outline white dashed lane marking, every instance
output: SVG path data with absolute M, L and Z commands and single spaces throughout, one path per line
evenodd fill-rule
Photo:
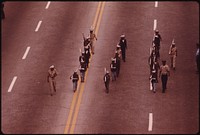
M 158 7 L 158 1 L 155 1 L 155 7 Z
M 45 8 L 46 9 L 48 9 L 51 2 L 49 0 Z
M 11 92 L 14 85 L 16 81 L 17 77 L 18 76 L 15 76 L 12 81 L 9 87 L 8 92 Z
M 153 125 L 153 113 L 149 113 L 149 122 L 148 131 L 152 131 Z
M 30 47 L 27 47 L 27 48 L 22 58 L 23 59 L 25 59 L 30 49 Z
M 35 31 L 36 33 L 39 29 L 41 25 L 42 21 L 39 21 L 37 27 L 36 27 Z
M 154 25 L 153 30 L 156 30 L 157 26 L 157 21 L 158 20 L 154 19 Z

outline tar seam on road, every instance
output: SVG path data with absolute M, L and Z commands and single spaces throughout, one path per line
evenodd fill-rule
M 23 59 L 25 59 L 30 49 L 30 45 L 29 48 L 28 46 L 22 58 Z
M 153 123 L 153 113 L 149 113 L 149 122 L 148 131 L 152 131 Z
M 73 134 L 75 129 L 76 121 L 77 119 L 80 106 L 83 93 L 87 77 L 88 71 L 87 69 L 85 76 L 85 82 L 80 84 L 80 80 L 79 82 L 80 86 L 77 90 L 73 97 L 73 99 L 72 103 L 70 107 L 70 111 L 68 117 L 66 126 L 64 132 L 64 134 L 69 134 L 67 133 Z M 94 21 L 92 26 L 94 27 L 95 25 L 95 34 L 97 35 L 101 19 L 101 18 L 105 4 L 105 2 L 99 2 L 98 7 L 96 12 Z M 91 61 L 92 57 L 91 55 L 90 61 Z M 90 67 L 90 62 L 89 64 Z
M 51 2 L 49 0 L 45 8 L 46 9 L 48 9 Z
M 14 76 L 13 80 L 12 81 L 10 86 L 9 87 L 8 92 L 11 92 L 14 85 L 16 81 L 17 77 L 18 76 Z
M 39 29 L 42 22 L 43 21 L 39 21 L 37 26 L 35 30 L 36 33 Z

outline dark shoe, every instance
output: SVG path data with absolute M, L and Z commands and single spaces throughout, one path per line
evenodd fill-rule
M 173 70 L 175 70 L 175 67 L 173 67 Z

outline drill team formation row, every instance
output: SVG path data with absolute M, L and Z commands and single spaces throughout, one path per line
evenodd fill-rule
M 162 40 L 161 35 L 160 35 L 158 30 L 155 30 L 154 36 L 153 38 L 150 56 L 149 55 L 148 62 L 150 70 L 150 76 L 149 78 L 151 83 L 152 89 L 155 94 L 156 90 L 156 83 L 158 83 L 158 75 L 161 80 L 162 84 L 162 93 L 166 93 L 165 92 L 167 88 L 167 82 L 170 75 L 170 68 L 174 70 L 175 71 L 176 70 L 176 66 L 177 48 L 173 39 L 169 49 L 170 63 L 170 67 L 166 64 L 166 60 L 162 60 L 162 64 L 161 66 L 159 65 L 160 57 L 160 43 Z M 94 41 L 98 39 L 97 38 L 93 28 L 91 28 L 89 34 L 86 38 L 82 32 L 83 40 L 83 51 L 80 50 L 81 55 L 79 57 L 79 68 L 74 71 L 73 75 L 70 76 L 71 81 L 72 79 L 74 93 L 77 89 L 79 78 L 78 69 L 80 72 L 80 81 L 82 84 L 85 80 L 85 74 L 89 66 L 91 55 L 94 55 Z M 106 91 L 106 93 L 109 93 L 109 84 L 112 77 L 112 81 L 116 81 L 117 77 L 119 77 L 121 62 L 121 60 L 126 63 L 126 57 L 127 41 L 125 37 L 125 34 L 122 34 L 119 41 L 116 46 L 115 53 L 113 58 L 111 58 L 111 63 L 110 65 L 111 77 L 109 72 L 110 71 L 105 68 L 105 75 L 103 76 L 103 80 L 105 85 Z M 55 78 L 58 74 L 56 69 L 54 65 L 52 65 L 48 71 L 47 81 L 49 82 L 50 86 L 50 93 L 52 97 L 55 91 L 56 93 L 56 82 Z M 197 72 L 199 72 L 199 43 L 197 43 L 196 61 L 197 67 Z

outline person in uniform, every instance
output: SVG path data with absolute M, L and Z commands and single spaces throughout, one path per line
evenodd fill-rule
M 197 45 L 196 58 L 197 70 L 197 72 L 198 74 L 200 69 L 199 64 L 199 46 L 200 48 L 199 43 L 195 44 Z
M 106 73 L 103 78 L 105 85 L 106 89 L 106 93 L 109 93 L 109 88 L 110 78 L 109 71 L 106 71 Z
M 162 41 L 161 35 L 160 35 L 158 30 L 155 30 L 155 32 L 152 44 L 153 44 L 154 47 L 155 45 L 155 49 L 157 57 L 160 58 L 160 52 L 159 54 L 160 46 L 160 41 Z
M 87 47 L 86 45 L 84 49 L 85 53 L 84 51 L 85 55 L 85 59 L 86 67 L 87 69 L 89 66 L 89 60 L 91 55 L 90 52 L 90 46 L 88 44 Z
M 77 72 L 78 71 L 74 71 L 73 75 L 71 76 L 70 77 L 71 81 L 72 79 L 73 85 L 73 91 L 75 92 L 77 89 L 78 82 L 79 80 L 79 76 Z
M 85 52 L 83 52 L 82 52 L 80 57 L 79 55 L 79 61 L 81 66 L 81 63 L 85 62 Z
M 122 56 L 121 52 L 121 48 L 119 44 L 118 43 L 116 47 L 116 51 L 117 53 L 119 58 L 121 59 L 121 54 Z
M 160 69 L 160 65 L 158 61 L 156 61 L 158 60 L 154 61 L 153 70 L 157 71 L 156 72 L 156 76 L 158 76 L 158 73 Z
M 170 47 L 169 52 L 171 63 L 171 69 L 172 67 L 174 71 L 175 69 L 176 60 L 177 54 L 177 46 L 176 48 L 174 41 Z
M 120 64 L 121 66 L 120 60 L 120 56 L 118 52 L 116 50 L 115 55 L 115 57 L 114 57 L 116 60 L 116 75 L 118 78 L 120 71 Z
M 80 70 L 81 82 L 84 82 L 85 74 L 86 70 L 86 66 L 85 62 L 81 62 L 81 64 L 79 70 Z
M 5 19 L 4 4 L 3 1 L 2 3 L 1 1 L 1 19 Z
M 161 77 L 162 85 L 162 93 L 165 93 L 165 91 L 167 88 L 168 75 L 169 77 L 170 75 L 170 69 L 168 65 L 166 64 L 166 60 L 164 60 L 163 59 L 162 64 L 160 67 L 159 78 Z
M 150 77 L 151 82 L 154 94 L 156 91 L 156 83 L 158 83 L 157 74 L 155 69 L 153 69 Z
M 112 74 L 112 81 L 116 80 L 117 73 L 116 75 L 117 68 L 116 59 L 114 58 L 112 58 L 112 63 L 111 61 L 110 67 Z
M 84 47 L 90 45 L 91 41 L 90 42 L 90 37 L 89 36 L 87 37 L 84 36 L 84 33 L 82 33 L 83 39 L 84 40 L 83 43 Z
M 90 45 L 92 54 L 94 54 L 94 40 L 97 40 L 96 34 L 94 33 L 94 29 L 92 28 L 91 27 L 89 36 L 90 38 Z
M 49 71 L 48 69 L 47 81 L 50 85 L 50 92 L 51 96 L 53 96 L 53 92 L 56 92 L 56 82 L 55 78 L 57 75 L 58 74 L 56 69 L 55 68 L 53 64 L 52 67 L 51 65 Z
M 120 40 L 119 44 L 121 48 L 122 54 L 122 59 L 125 63 L 126 59 L 125 61 L 126 57 L 126 52 L 127 46 L 127 42 L 125 38 L 125 35 L 123 34 L 119 37 L 121 37 Z
M 155 47 L 153 47 L 153 50 L 152 50 L 150 55 L 148 59 L 148 63 L 150 68 L 150 73 L 151 75 L 153 68 L 155 60 L 156 62 L 157 60 L 156 54 L 155 51 Z

